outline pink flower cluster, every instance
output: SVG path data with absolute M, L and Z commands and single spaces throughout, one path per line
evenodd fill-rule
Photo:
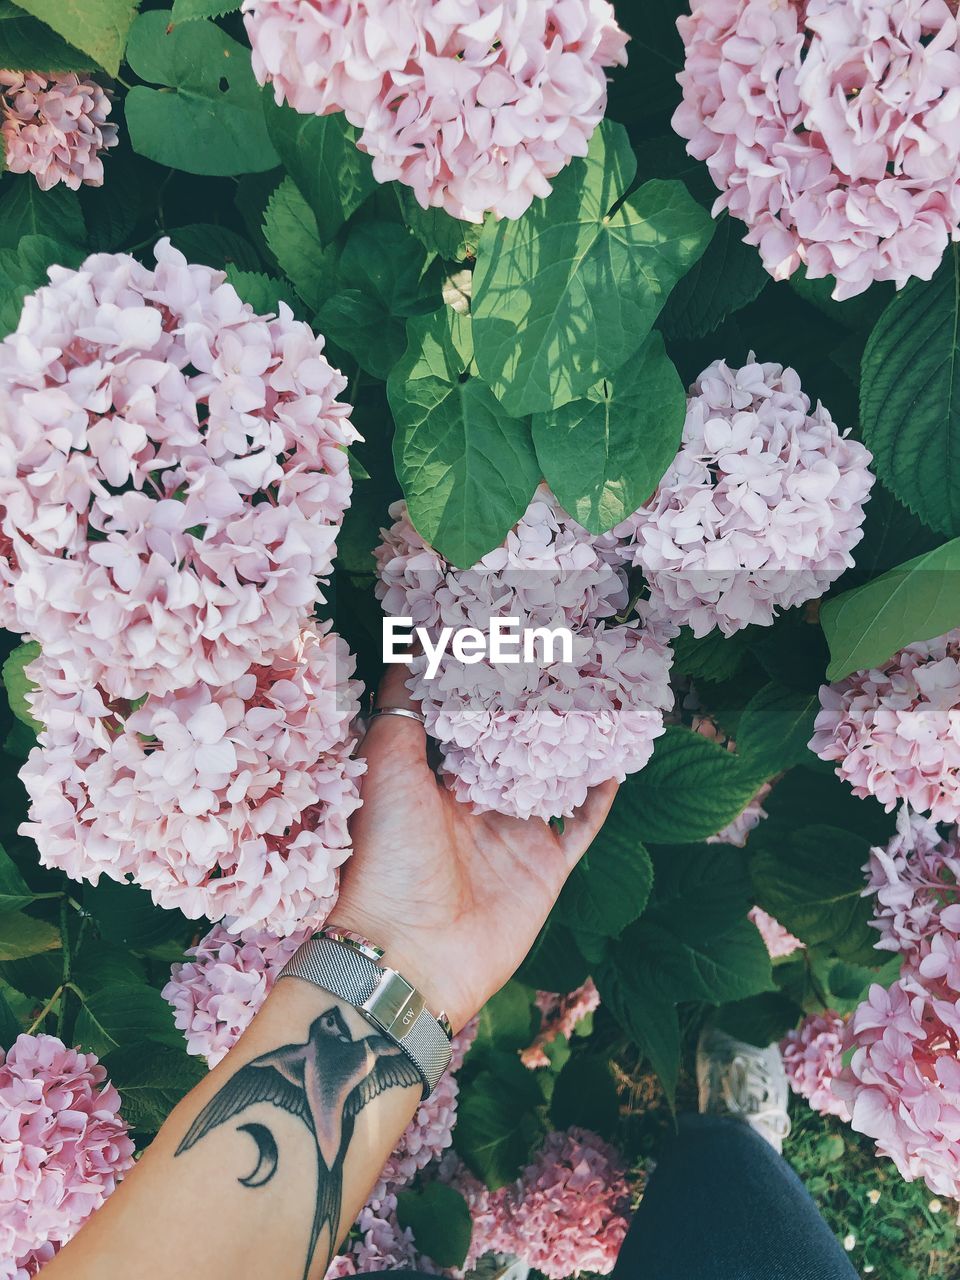
M 679 79 L 684 96 L 672 122 L 693 156 L 706 161 L 720 193 L 714 211 L 725 209 L 748 225 L 747 242 L 758 246 L 765 266 L 777 279 L 788 277 L 804 262 L 810 278 L 836 277 L 835 298 L 858 294 L 876 280 L 893 280 L 901 287 L 911 275 L 929 280 L 960 223 L 960 39 L 955 6 L 944 0 L 703 0 L 677 22 L 687 53 Z
M 560 1280 L 583 1273 L 608 1274 L 614 1266 L 629 1225 L 630 1193 L 623 1164 L 617 1152 L 594 1133 L 574 1127 L 551 1133 L 538 1153 L 516 1181 L 491 1193 L 461 1167 L 452 1166 L 446 1176 L 466 1196 L 475 1228 L 466 1264 L 469 1269 L 480 1255 L 490 1252 L 516 1256 L 551 1280 Z
M 902 799 L 918 812 L 929 813 L 934 821 L 956 822 L 960 816 L 960 629 L 932 640 L 908 645 L 879 667 L 858 671 L 838 682 L 820 687 L 821 706 L 810 747 L 821 759 L 838 762 L 837 775 L 851 784 L 855 796 L 873 795 L 889 812 Z
M 26 298 L 18 330 L 0 344 L 0 494 L 3 532 L 16 556 L 15 604 L 21 631 L 32 633 L 75 680 L 99 683 L 113 697 L 163 695 L 199 682 L 225 685 L 294 637 L 318 597 L 317 576 L 329 572 L 351 487 L 345 447 L 358 437 L 337 397 L 347 382 L 323 357 L 323 343 L 281 303 L 279 318 L 258 317 L 218 271 L 189 264 L 166 240 L 159 241 L 154 272 L 124 254 L 93 254 L 78 271 L 51 267 L 49 284 Z
M 261 926 L 283 935 L 326 912 L 336 899 L 338 868 L 351 853 L 346 820 L 359 805 L 358 780 L 364 765 L 351 757 L 350 725 L 359 711 L 359 683 L 350 679 L 354 663 L 342 639 L 310 622 L 293 641 L 275 649 L 268 664 L 252 666 L 232 682 L 216 687 L 201 682 L 120 709 L 96 686 L 79 689 L 44 655 L 27 672 L 38 688 L 30 697 L 34 717 L 45 726 L 20 775 L 31 797 L 30 820 L 20 830 L 36 840 L 43 865 L 59 868 L 78 879 L 133 878 L 162 906 L 179 908 L 189 917 L 227 918 L 234 933 Z
M 335 1280 L 369 1272 L 402 1271 L 415 1270 L 422 1264 L 415 1247 L 412 1230 L 400 1227 L 397 1217 L 397 1197 L 394 1191 L 385 1189 L 382 1182 L 361 1210 L 343 1253 L 333 1257 L 324 1280 Z
M 719 359 L 705 370 L 690 390 L 681 448 L 651 500 L 620 529 L 633 528 L 632 557 L 649 582 L 654 610 L 677 626 L 688 625 L 699 638 L 718 626 L 726 637 L 750 624 L 771 625 L 778 608 L 787 608 L 817 597 L 854 562 L 850 553 L 862 537 L 863 506 L 873 483 L 870 454 L 860 443 L 842 436 L 822 404 L 812 411 L 795 371 L 774 363 L 751 363 L 734 370 Z
M 806 1099 L 811 1107 L 821 1115 L 833 1115 L 849 1122 L 850 1116 L 846 1102 L 833 1092 L 832 1084 L 842 1071 L 843 1040 L 845 1020 L 831 1009 L 821 1014 L 809 1014 L 799 1028 L 788 1032 L 781 1043 L 781 1051 L 790 1086 L 795 1093 Z
M 887 990 L 876 984 L 854 1013 L 846 1033 L 844 1049 L 853 1051 L 848 1068 L 833 1085 L 833 1092 L 848 1104 L 855 1129 L 875 1139 L 878 1152 L 892 1159 L 906 1181 L 922 1178 L 934 1193 L 960 1199 L 960 938 L 942 933 L 932 940 L 931 952 L 915 969 L 908 966 L 903 976 Z
M 532 1069 L 550 1066 L 550 1061 L 545 1048 L 558 1038 L 569 1040 L 580 1022 L 599 1007 L 600 995 L 592 979 L 588 978 L 584 984 L 569 993 L 536 992 L 535 1003 L 541 1015 L 541 1024 L 533 1042 L 520 1054 L 524 1065 Z
M 380 182 L 398 180 L 411 187 L 422 207 L 440 206 L 456 217 L 480 223 L 486 211 L 517 219 L 536 198 L 550 194 L 550 180 L 575 156 L 586 155 L 589 138 L 604 115 L 607 95 L 606 67 L 626 63 L 626 40 L 606 0 L 460 0 L 455 4 L 438 4 L 431 0 L 244 0 L 245 23 L 253 49 L 253 67 L 259 83 L 273 82 L 277 103 L 286 101 L 300 112 L 322 115 L 341 110 L 361 132 L 357 145 L 372 156 L 374 177 Z
M 100 153 L 117 144 L 117 126 L 107 121 L 111 108 L 111 96 L 97 82 L 71 74 L 47 76 L 41 72 L 0 71 L 0 132 L 5 152 L 6 168 L 13 174 L 31 173 L 44 192 L 61 182 L 76 191 L 81 185 L 99 186 L 103 185 L 103 164 Z
M 425 679 L 426 656 L 413 657 L 407 686 L 421 705 L 428 732 L 440 742 L 444 778 L 458 798 L 482 811 L 493 810 L 522 817 L 568 815 L 583 802 L 590 786 L 643 768 L 663 727 L 663 713 L 670 705 L 668 628 L 648 622 L 646 605 L 639 606 L 640 620 L 622 624 L 613 617 L 630 603 L 621 542 L 613 533 L 594 538 L 565 513 L 543 485 L 503 544 L 468 570 L 455 569 L 425 543 L 411 523 L 402 502 L 390 508 L 395 522 L 376 551 L 379 574 L 377 592 L 386 615 L 410 617 L 436 640 L 442 627 L 487 629 L 493 616 L 517 618 L 522 629 L 563 627 L 572 634 L 572 659 L 504 665 L 486 659 L 467 665 L 447 651 L 434 678 Z
M 864 896 L 875 895 L 873 925 L 881 934 L 877 949 L 899 952 L 914 964 L 928 952 L 930 941 L 943 931 L 960 936 L 960 845 L 955 830 L 945 839 L 941 837 L 935 824 L 902 806 L 897 815 L 897 832 L 885 848 L 873 847 L 865 870 L 868 878 Z
M 0 1050 L 0 1276 L 4 1280 L 26 1280 L 51 1258 L 113 1190 L 119 1177 L 132 1166 L 134 1147 L 118 1114 L 120 1099 L 96 1057 L 67 1047 L 52 1035 L 20 1035 L 5 1056 Z
M 793 935 L 773 917 L 757 906 L 753 906 L 748 915 L 760 933 L 771 959 L 785 958 L 804 947 L 804 943 Z
M 5 615 L 41 642 L 44 657 L 32 666 L 34 715 L 46 727 L 21 774 L 33 802 L 25 831 L 36 838 L 43 862 L 95 883 L 101 874 L 142 884 L 159 904 L 230 921 L 236 932 L 259 925 L 286 934 L 333 902 L 339 866 L 350 853 L 346 821 L 357 805 L 360 765 L 349 758 L 360 690 L 345 643 L 311 621 L 351 489 L 346 448 L 357 436 L 338 397 L 346 383 L 323 356 L 323 343 L 282 304 L 278 317 L 256 315 L 218 271 L 191 265 L 163 239 L 152 272 L 127 255 L 93 255 L 76 272 L 52 267 L 49 284 L 26 299 L 19 328 L 0 345 L 0 493 Z

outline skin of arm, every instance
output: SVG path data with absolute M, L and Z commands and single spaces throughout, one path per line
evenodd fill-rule
M 420 1101 L 421 1085 L 407 1058 L 350 1006 L 310 983 L 291 978 L 279 982 L 235 1048 L 171 1113 L 152 1145 L 108 1201 L 43 1271 L 47 1280 L 179 1280 L 194 1274 L 212 1280 L 320 1280 Z M 379 717 L 373 721 L 362 748 L 368 764 L 361 807 L 352 823 L 353 854 L 345 869 L 334 923 L 353 929 L 385 949 L 384 962 L 419 987 L 433 1013 L 444 1010 L 457 1030 L 506 982 L 526 955 L 566 879 L 598 830 L 614 798 L 614 783 L 595 789 L 561 835 L 544 823 L 471 812 L 439 784 L 428 764 L 423 727 L 401 717 Z M 381 706 L 410 706 L 401 669 L 393 668 L 380 689 Z

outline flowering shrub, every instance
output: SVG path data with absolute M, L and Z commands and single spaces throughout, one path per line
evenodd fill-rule
M 341 110 L 360 133 L 356 144 L 371 156 L 377 182 L 400 181 L 411 188 L 422 207 L 439 206 L 457 218 L 480 222 L 488 209 L 502 217 L 519 218 L 535 198 L 550 194 L 550 180 L 574 157 L 586 154 L 588 140 L 604 114 L 607 94 L 605 68 L 626 62 L 626 39 L 607 0 L 575 0 L 558 7 L 543 0 L 495 5 L 488 0 L 475 0 L 457 9 L 442 9 L 422 0 L 399 7 L 372 0 L 345 7 L 329 0 L 244 0 L 245 22 L 253 49 L 253 67 L 260 84 L 272 82 L 277 102 L 286 101 L 299 112 L 321 115 Z
M 772 10 L 766 0 L 707 0 L 678 22 L 684 43 L 683 100 L 672 121 L 694 157 L 706 161 L 721 195 L 716 204 L 748 225 L 747 241 L 758 246 L 766 268 L 778 278 L 791 275 L 803 262 L 812 278 L 834 276 L 838 299 L 860 293 L 876 280 L 930 279 L 960 221 L 960 147 L 956 133 L 954 89 L 960 75 L 960 36 L 953 7 L 939 0 L 922 5 L 861 0 L 838 6 L 830 0 L 793 0 Z
M 232 1049 L 300 941 L 333 913 L 361 800 L 363 711 L 384 670 L 381 614 L 421 629 L 403 678 L 426 718 L 427 756 L 450 805 L 551 825 L 557 848 L 592 786 L 618 779 L 617 799 L 514 978 L 454 1040 L 452 1071 L 417 1109 L 334 1262 L 333 1276 L 399 1266 L 458 1277 L 493 1252 L 552 1278 L 609 1271 L 660 1145 L 658 1113 L 683 1106 L 697 1030 L 708 1021 L 753 1044 L 781 1043 L 804 1132 L 843 1136 L 843 1162 L 876 1147 L 875 1190 L 902 1176 L 960 1203 L 960 902 L 956 770 L 960 725 L 956 406 L 959 40 L 953 3 L 710 0 L 630 7 L 621 1 L 246 0 L 205 19 L 185 0 L 136 5 L 77 0 L 7 22 L 0 109 L 0 665 L 0 1280 L 27 1280 L 60 1248 L 162 1126 L 170 1108 Z M 514 663 L 490 652 L 491 637 L 504 625 L 533 646 Z
M 0 1274 L 7 1280 L 33 1275 L 112 1192 L 119 1177 L 133 1165 L 133 1144 L 118 1113 L 122 1101 L 95 1056 L 68 1048 L 53 1035 L 20 1035 L 5 1055 L 0 1051 L 0 1105 L 4 1175 L 0 1192 Z

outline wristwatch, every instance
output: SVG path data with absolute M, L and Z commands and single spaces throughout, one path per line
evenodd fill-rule
M 408 1056 L 424 1082 L 424 1099 L 431 1094 L 450 1063 L 452 1028 L 444 1013 L 435 1017 L 427 1010 L 423 995 L 396 971 L 380 963 L 385 952 L 357 935 L 334 926 L 327 926 L 302 944 L 281 970 L 277 978 L 296 977 L 314 983 L 353 1007 Z

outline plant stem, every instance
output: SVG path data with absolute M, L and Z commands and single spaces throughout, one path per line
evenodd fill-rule
M 50 998 L 37 1017 L 28 1029 L 26 1034 L 33 1035 L 40 1026 L 55 1004 L 62 997 L 65 988 L 61 985 Z

